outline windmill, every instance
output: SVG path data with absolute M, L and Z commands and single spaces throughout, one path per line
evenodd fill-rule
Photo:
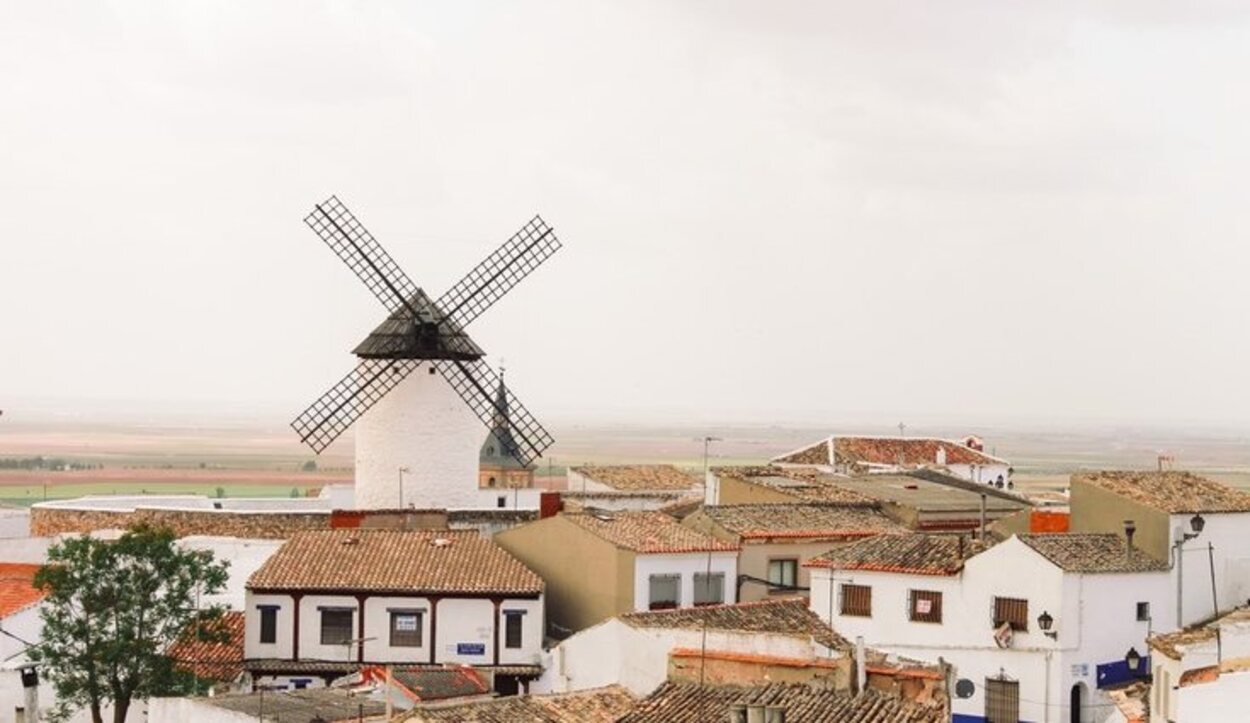
M 418 499 L 424 506 L 481 507 L 477 471 L 481 425 L 494 430 L 502 417 L 509 424 L 508 451 L 522 466 L 529 466 L 554 440 L 483 360 L 484 352 L 463 330 L 561 247 L 553 230 L 537 215 L 435 301 L 413 282 L 366 229 L 335 196 L 317 205 L 304 221 L 361 280 L 389 312 L 385 319 L 352 351 L 359 359 L 355 367 L 290 423 L 302 441 L 318 454 L 356 422 L 356 507 L 392 507 Z M 414 373 L 424 365 L 426 373 Z

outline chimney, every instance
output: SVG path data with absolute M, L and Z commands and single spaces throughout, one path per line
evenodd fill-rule
M 779 706 L 767 706 L 765 709 L 765 723 L 785 723 L 786 719 L 786 708 Z
M 964 536 L 961 532 L 958 536 L 958 555 L 960 560 L 963 560 L 965 556 L 965 543 Z
M 765 705 L 752 704 L 747 706 L 747 723 L 765 723 Z
M 856 672 L 856 694 L 862 694 L 866 687 L 867 681 L 866 658 L 866 654 L 863 636 L 857 636 L 855 640 L 855 652 L 856 658 L 855 662 Z
M 551 492 L 545 491 L 540 494 L 540 519 L 545 519 L 554 516 L 563 510 L 563 503 L 562 498 L 559 492 Z
M 744 704 L 731 704 L 729 708 L 728 717 L 728 723 L 747 723 L 747 706 Z
M 1134 520 L 1124 520 L 1124 529 L 1126 540 L 1126 563 L 1131 564 L 1133 561 L 1133 556 L 1134 550 L 1133 539 L 1136 529 Z

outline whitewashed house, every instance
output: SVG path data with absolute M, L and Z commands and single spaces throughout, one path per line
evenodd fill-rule
M 247 585 L 245 667 L 258 683 L 276 683 L 296 688 L 315 686 L 368 664 L 463 663 L 493 676 L 495 690 L 509 694 L 539 675 L 544 613 L 544 584 L 541 578 L 498 546 L 472 531 L 405 531 L 352 529 L 298 532 L 252 575 Z
M 1247 719 L 1247 701 L 1250 697 L 1250 609 L 1242 607 L 1206 624 L 1155 636 L 1150 639 L 1152 683 L 1148 701 L 1153 720 L 1192 723 L 1218 723 Z
M 863 636 L 868 645 L 899 655 L 950 664 L 955 687 L 951 710 L 956 723 L 996 720 L 1099 722 L 1112 705 L 1103 690 L 1146 674 L 1146 638 L 1152 630 L 1171 628 L 1169 571 L 1166 564 L 1129 545 L 1125 537 L 1109 534 L 1057 534 L 1016 536 L 979 553 L 959 537 L 922 535 L 880 536 L 842 546 L 812 561 L 811 608 L 845 637 Z M 1131 671 L 1128 664 L 1135 654 L 1139 669 Z
M 957 440 L 923 437 L 860 436 L 833 435 L 815 443 L 773 458 L 770 463 L 782 467 L 811 468 L 826 472 L 849 474 L 894 473 L 920 469 L 937 469 L 969 481 L 1003 487 L 1011 480 L 1012 467 L 1008 461 L 985 452 L 983 442 L 973 435 Z
M 713 654 L 730 653 L 771 657 L 810 664 L 846 656 L 851 646 L 813 613 L 803 598 L 779 598 L 774 600 L 699 608 L 622 614 L 575 634 L 552 649 L 543 677 L 534 685 L 537 692 L 568 692 L 618 684 L 640 696 L 646 696 L 668 679 L 669 657 L 674 650 L 695 649 Z
M 1137 545 L 1154 558 L 1173 561 L 1172 620 L 1179 618 L 1181 626 L 1208 620 L 1244 604 L 1250 597 L 1250 493 L 1186 472 L 1096 471 L 1071 476 L 1071 531 L 1076 532 L 1109 532 L 1118 530 L 1125 520 L 1135 520 Z
M 32 580 L 40 565 L 4 562 L 0 564 L 0 629 L 4 634 L 0 636 L 0 723 L 18 723 L 35 720 L 40 710 L 50 707 L 54 702 L 52 689 L 36 672 L 27 654 L 29 645 L 40 642 L 42 634 L 42 623 L 39 612 L 44 593 L 33 586 Z

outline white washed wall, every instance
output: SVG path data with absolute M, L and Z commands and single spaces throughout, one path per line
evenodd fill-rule
M 1236 606 L 1245 604 L 1250 597 L 1250 514 L 1243 513 L 1203 514 L 1206 525 L 1202 533 L 1196 538 L 1186 543 L 1183 548 L 1184 622 L 1188 624 L 1211 618 L 1213 611 L 1211 585 L 1211 557 L 1207 544 L 1213 545 L 1215 578 L 1220 610 L 1225 612 Z M 1190 521 L 1193 515 L 1171 515 L 1170 528 L 1173 532 L 1172 541 L 1176 540 L 1175 531 L 1179 527 L 1185 532 L 1191 532 Z
M 478 493 L 479 453 L 487 434 L 486 428 L 439 373 L 430 374 L 431 364 L 425 363 L 401 382 L 356 422 L 355 459 L 355 505 L 361 509 L 395 508 L 400 506 L 400 467 L 407 467 L 410 471 L 403 474 L 403 505 L 421 508 L 469 508 L 481 506 Z
M 694 574 L 707 572 L 709 553 L 641 554 L 635 555 L 635 610 L 649 610 L 650 576 L 661 574 L 679 574 L 681 578 L 681 607 L 687 607 L 693 605 L 694 591 Z M 724 573 L 724 603 L 735 602 L 734 596 L 737 571 L 737 552 L 711 552 L 711 573 Z

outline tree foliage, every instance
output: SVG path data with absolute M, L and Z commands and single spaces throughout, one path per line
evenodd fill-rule
M 88 708 L 95 723 L 103 723 L 102 708 L 112 705 L 115 723 L 124 721 L 132 700 L 164 695 L 179 695 L 193 688 L 193 676 L 177 669 L 166 653 L 170 645 L 188 630 L 205 639 L 221 635 L 223 607 L 198 607 L 199 596 L 215 594 L 226 588 L 227 563 L 216 561 L 211 552 L 181 549 L 172 531 L 138 525 L 113 542 L 84 536 L 65 540 L 49 548 L 48 563 L 35 575 L 35 585 L 48 593 L 40 613 L 44 624 L 42 640 L 31 652 L 56 690 L 58 701 L 54 716 L 62 719 L 77 709 Z

